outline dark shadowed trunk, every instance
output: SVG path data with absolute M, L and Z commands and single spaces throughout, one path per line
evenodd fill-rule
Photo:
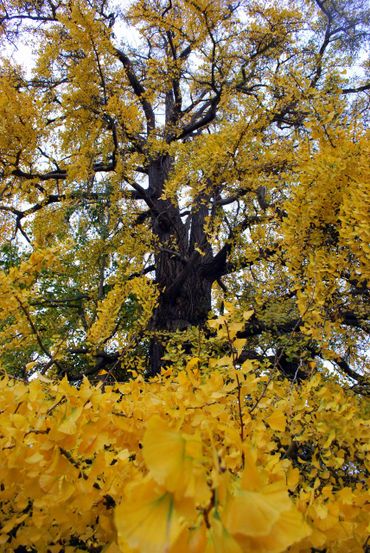
M 189 275 L 176 293 L 168 295 L 164 292 L 160 294 L 159 301 L 151 322 L 151 330 L 159 335 L 152 337 L 150 348 L 150 363 L 149 374 L 153 375 L 158 373 L 162 365 L 162 359 L 165 349 L 165 332 L 168 331 L 184 330 L 190 326 L 201 326 L 205 323 L 208 314 L 211 308 L 211 282 L 200 277 L 198 271 L 194 270 Z
M 150 348 L 150 356 L 148 374 L 153 375 L 159 372 L 162 365 L 162 358 L 165 350 L 164 335 L 167 331 L 172 332 L 204 324 L 211 308 L 211 289 L 213 280 L 204 268 L 205 264 L 212 259 L 212 251 L 205 234 L 203 226 L 208 210 L 200 200 L 193 207 L 191 213 L 187 214 L 185 223 L 182 219 L 179 207 L 169 200 L 161 199 L 164 184 L 171 167 L 171 158 L 163 156 L 152 162 L 149 171 L 149 193 L 154 206 L 151 222 L 153 232 L 158 241 L 158 247 L 155 255 L 156 281 L 160 290 L 159 300 L 151 321 L 150 329 L 153 333 Z

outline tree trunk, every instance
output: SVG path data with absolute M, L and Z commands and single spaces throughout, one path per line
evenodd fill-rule
M 191 326 L 203 326 L 207 319 L 208 314 L 211 308 L 211 282 L 205 280 L 194 270 L 186 279 L 176 294 L 167 295 L 165 291 L 160 293 L 158 305 L 153 315 L 151 323 L 151 329 L 154 334 L 151 341 L 150 348 L 150 364 L 148 372 L 150 376 L 157 374 L 160 370 L 162 366 L 162 359 L 165 349 L 166 332 L 174 332 L 180 330 L 184 330 Z
M 156 279 L 160 292 L 158 303 L 152 318 L 150 326 L 153 335 L 150 346 L 148 375 L 152 376 L 160 371 L 165 347 L 163 343 L 164 333 L 184 330 L 191 326 L 204 325 L 211 307 L 211 292 L 212 282 L 202 270 L 204 262 L 209 261 L 212 256 L 211 248 L 206 238 L 203 227 L 208 211 L 200 201 L 189 216 L 185 225 L 181 219 L 179 207 L 169 200 L 161 199 L 164 184 L 171 167 L 171 159 L 167 156 L 163 156 L 152 161 L 149 170 L 149 187 L 148 191 L 153 204 L 151 223 L 153 234 L 157 237 L 158 247 L 155 255 Z

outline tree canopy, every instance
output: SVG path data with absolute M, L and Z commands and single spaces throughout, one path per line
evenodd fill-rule
M 2 40 L 6 47 L 1 66 L 0 212 L 1 216 L 1 358 L 5 367 L 22 375 L 34 371 L 77 379 L 107 369 L 121 380 L 132 366 L 155 375 L 170 357 L 169 345 L 190 352 L 199 345 L 196 330 L 210 337 L 207 319 L 222 312 L 225 301 L 254 313 L 238 337 L 247 339 L 242 357 L 278 359 L 281 370 L 293 377 L 308 360 L 328 360 L 360 386 L 363 381 L 368 320 L 369 232 L 367 224 L 368 197 L 366 188 L 367 150 L 366 113 L 369 85 L 359 67 L 367 34 L 368 13 L 365 4 L 316 0 L 290 3 L 159 0 L 141 0 L 120 8 L 102 1 L 42 2 L 3 1 L 0 10 Z M 22 40 L 33 46 L 32 70 L 14 62 L 12 53 Z

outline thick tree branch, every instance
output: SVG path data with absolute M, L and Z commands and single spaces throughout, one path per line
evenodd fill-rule
M 139 80 L 135 72 L 131 61 L 129 57 L 120 49 L 116 48 L 116 53 L 118 58 L 121 62 L 125 69 L 127 77 L 132 88 L 134 93 L 137 97 L 142 106 L 146 118 L 147 124 L 147 129 L 148 135 L 155 127 L 155 115 L 152 107 L 149 101 L 145 97 L 145 89 Z
M 347 376 L 356 381 L 360 383 L 365 381 L 365 377 L 362 375 L 353 370 L 346 361 L 342 358 L 338 358 L 334 360 L 334 362 L 346 375 Z
M 341 92 L 343 94 L 349 94 L 362 92 L 368 90 L 370 90 L 370 83 L 365 83 L 367 84 L 358 87 L 348 88 L 342 89 Z
M 220 95 L 216 95 L 213 99 L 209 101 L 209 106 L 208 110 L 202 117 L 198 118 L 197 114 L 192 122 L 187 125 L 185 125 L 183 129 L 180 133 L 176 138 L 180 140 L 188 137 L 196 131 L 200 129 L 209 125 L 216 118 L 217 112 L 217 107 L 220 99 Z M 203 108 L 197 113 L 203 112 Z
M 41 181 L 58 180 L 65 180 L 69 172 L 65 169 L 61 169 L 47 172 L 47 173 L 36 173 L 24 171 L 18 168 L 11 171 L 11 175 L 17 177 L 32 180 L 36 179 Z M 116 165 L 115 158 L 115 151 L 113 151 L 112 156 L 112 160 L 108 163 L 99 162 L 95 162 L 92 166 L 92 170 L 97 173 L 100 172 L 110 172 L 114 170 Z M 114 143 L 116 138 L 113 138 Z
M 67 196 L 66 194 L 51 194 L 39 202 L 35 204 L 31 207 L 22 211 L 12 207 L 3 205 L 0 205 L 0 211 L 5 211 L 10 212 L 16 216 L 18 224 L 23 218 L 35 213 L 45 207 L 52 204 L 61 202 L 67 199 L 71 199 L 74 200 L 78 199 L 83 200 L 89 200 L 100 201 L 108 196 L 104 193 L 82 192 L 76 191 L 78 192 L 73 192 Z

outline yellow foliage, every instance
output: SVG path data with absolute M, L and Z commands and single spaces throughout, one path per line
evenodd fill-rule
M 234 368 L 210 371 L 190 369 L 185 373 L 163 375 L 146 383 L 142 378 L 111 386 L 93 386 L 85 379 L 78 390 L 65 380 L 58 383 L 36 380 L 26 384 L 5 378 L 0 381 L 0 460 L 1 542 L 12 550 L 21 545 L 45 552 L 54 544 L 56 551 L 69 547 L 75 536 L 88 547 L 103 546 L 109 551 L 138 552 L 188 551 L 196 553 L 258 551 L 264 552 L 309 551 L 311 547 L 325 548 L 329 551 L 361 551 L 367 535 L 367 503 L 369 498 L 364 470 L 369 435 L 364 402 L 348 393 L 333 381 L 313 377 L 301 385 L 299 392 L 288 382 L 277 378 L 267 386 L 265 376 Z M 245 392 L 242 397 L 237 393 L 241 384 Z
M 300 313 L 305 324 L 303 328 L 308 335 L 325 343 L 329 340 L 344 333 L 339 317 L 336 321 L 335 313 L 342 308 L 342 298 L 352 282 L 366 284 L 369 278 L 370 256 L 370 247 L 368 177 L 369 142 L 367 133 L 359 128 L 354 132 L 335 127 L 330 130 L 331 135 L 329 141 L 326 135 L 321 137 L 316 148 L 309 144 L 302 144 L 298 158 L 297 171 L 299 175 L 300 185 L 294 189 L 291 200 L 286 204 L 288 216 L 283 224 L 285 242 L 289 252 L 287 263 L 291 271 L 297 291 L 297 303 Z M 361 318 L 363 309 L 353 298 L 353 305 L 347 303 L 346 310 L 355 309 Z
M 326 8 L 326 2 L 297 2 L 289 9 L 278 1 L 170 0 L 133 0 L 128 7 L 102 0 L 9 0 L 0 3 L 0 39 L 9 47 L 25 39 L 34 46 L 35 66 L 25 72 L 3 54 L 0 72 L 0 358 L 4 370 L 0 382 L 0 549 L 5 551 L 138 553 L 361 552 L 369 545 L 369 407 L 358 392 L 366 392 L 363 337 L 368 326 L 367 290 L 370 254 L 368 175 L 369 134 L 361 123 L 365 101 L 346 99 L 369 88 L 341 73 L 356 51 L 363 28 L 355 10 Z M 323 367 L 328 360 L 337 363 L 349 379 L 342 383 Z M 128 377 L 126 369 L 135 374 L 127 383 L 115 382 Z M 158 376 L 145 380 L 149 367 Z M 353 375 L 357 390 L 346 385 Z M 94 376 L 95 386 L 82 376 Z

